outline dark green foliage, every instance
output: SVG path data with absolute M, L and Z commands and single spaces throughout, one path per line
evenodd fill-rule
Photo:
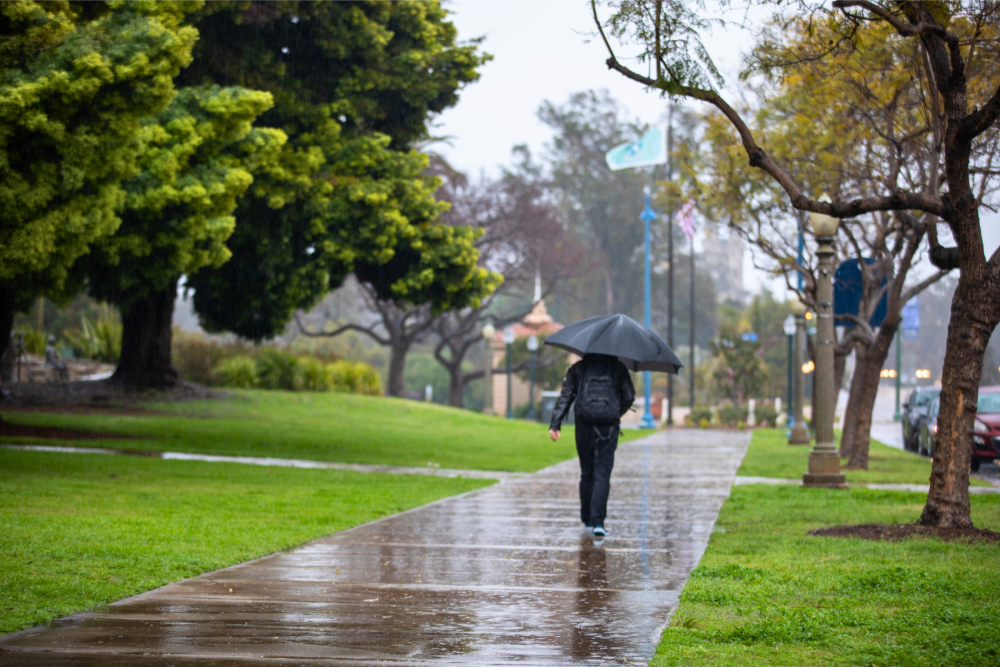
M 720 326 L 716 337 L 712 342 L 713 359 L 712 364 L 712 378 L 718 392 L 735 402 L 742 403 L 752 397 L 759 396 L 768 378 L 767 368 L 759 354 L 761 343 L 743 339 L 742 334 L 736 327 L 724 324 Z
M 164 109 L 174 96 L 173 78 L 188 61 L 197 32 L 180 25 L 185 13 L 197 9 L 199 2 L 118 2 L 111 12 L 108 4 L 27 2 L 0 2 L 0 238 L 0 340 L 6 340 L 14 311 L 27 309 L 39 293 L 62 291 L 73 262 L 88 251 L 90 244 L 114 232 L 119 224 L 118 214 L 124 195 L 120 182 L 134 174 L 141 120 Z
M 436 221 L 440 208 L 431 195 L 438 182 L 421 176 L 427 159 L 407 149 L 425 135 L 429 116 L 455 103 L 459 88 L 477 78 L 476 68 L 484 62 L 475 45 L 457 46 L 455 30 L 437 2 L 361 3 L 276 3 L 254 2 L 208 6 L 197 22 L 202 33 L 193 64 L 180 79 L 191 85 L 207 81 L 261 89 L 273 93 L 276 104 L 257 124 L 282 129 L 289 138 L 276 170 L 257 180 L 236 214 L 240 223 L 229 244 L 234 258 L 219 268 L 201 272 L 191 279 L 195 307 L 209 331 L 229 330 L 256 341 L 273 336 L 284 327 L 295 309 L 308 307 L 352 272 L 376 287 L 380 296 L 404 303 L 432 303 L 441 310 L 475 304 L 495 286 L 497 277 L 476 267 L 475 230 L 446 228 Z
M 713 419 L 713 414 L 711 408 L 707 406 L 696 406 L 691 412 L 688 418 L 689 425 L 696 427 L 700 426 L 703 420 L 707 423 L 711 423 Z
M 778 414 L 773 404 L 762 404 L 764 405 L 755 406 L 755 417 L 757 425 L 775 427 L 778 415 Z
M 716 414 L 719 423 L 726 426 L 734 427 L 741 423 L 745 423 L 748 416 L 748 407 L 745 405 L 735 405 L 731 403 L 723 403 L 717 409 Z

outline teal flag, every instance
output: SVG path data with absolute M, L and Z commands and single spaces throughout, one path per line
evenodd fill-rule
M 637 140 L 617 146 L 606 153 L 606 162 L 611 170 L 618 170 L 629 168 L 665 164 L 667 160 L 666 131 L 662 128 L 657 127 L 650 130 Z

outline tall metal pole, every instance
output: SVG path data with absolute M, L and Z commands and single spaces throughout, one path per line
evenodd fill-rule
M 836 396 L 833 379 L 834 371 L 834 352 L 835 336 L 833 318 L 833 292 L 832 281 L 834 248 L 832 236 L 817 236 L 818 276 L 816 288 L 817 320 L 816 361 L 814 385 L 813 416 L 816 433 L 816 443 L 809 456 L 808 471 L 803 474 L 803 487 L 846 488 L 846 477 L 840 470 L 840 457 L 834 441 L 833 427 Z
M 793 341 L 796 334 L 788 335 L 788 361 L 787 384 L 787 425 L 790 429 L 795 423 L 794 409 L 795 405 L 793 398 Z
M 693 233 L 690 239 L 690 282 L 689 309 L 689 404 L 692 415 L 695 405 L 695 381 L 696 377 L 695 372 L 695 255 Z
M 645 254 L 644 277 L 644 323 L 647 328 L 651 328 L 651 260 L 650 223 L 656 216 L 650 205 L 650 192 L 647 186 L 645 196 L 645 206 L 641 216 L 644 222 Z M 651 375 L 650 371 L 645 371 L 643 377 L 645 407 L 639 426 L 643 429 L 650 429 L 655 428 L 655 422 L 651 410 Z
M 529 408 L 527 416 L 527 419 L 534 421 L 536 419 L 536 415 L 534 401 L 535 375 L 536 350 L 530 350 L 530 379 L 529 402 Z
M 507 342 L 506 345 L 506 360 L 507 390 L 506 413 L 506 419 L 512 419 L 512 406 L 511 359 L 511 343 Z
M 788 443 L 790 445 L 805 445 L 810 444 L 810 437 L 804 421 L 804 380 L 802 371 L 804 339 L 805 335 L 804 306 L 799 302 L 795 302 L 799 309 L 794 313 L 796 325 L 792 370 L 794 383 L 794 421 Z
M 901 334 L 902 326 L 897 328 L 896 339 L 896 366 L 895 389 L 895 412 L 892 420 L 896 422 L 901 422 L 900 398 L 901 386 Z
M 668 241 L 668 295 L 667 324 L 667 342 L 670 347 L 674 347 L 673 328 L 674 287 L 673 238 L 673 203 L 668 201 L 667 207 L 668 223 L 667 227 Z M 667 182 L 672 181 L 672 130 L 672 105 L 668 105 L 668 126 L 667 137 L 668 145 Z M 667 414 L 666 425 L 673 426 L 673 374 L 668 374 L 667 399 Z

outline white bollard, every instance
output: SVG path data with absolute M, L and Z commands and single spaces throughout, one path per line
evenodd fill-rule
M 776 413 L 781 415 L 782 407 L 782 402 L 780 396 L 779 398 L 775 398 L 774 404 Z
M 668 403 L 666 398 L 663 398 L 661 405 L 661 425 L 665 425 L 667 423 L 668 413 Z
M 755 400 L 750 398 L 748 405 L 748 409 L 747 426 L 751 427 L 755 425 Z

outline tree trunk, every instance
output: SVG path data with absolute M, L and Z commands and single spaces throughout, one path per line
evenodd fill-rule
M 12 284 L 0 283 L 0 358 L 11 343 L 11 334 L 13 326 L 15 311 L 15 304 L 16 292 Z M 0 401 L 5 397 L 5 391 L 2 386 L 2 382 L 0 382 Z
M 867 365 L 867 346 L 860 343 L 855 343 L 855 368 L 850 387 L 848 400 L 845 410 L 845 414 L 841 437 L 840 450 L 840 457 L 849 457 L 851 453 L 855 439 L 858 409 L 863 383 L 862 379 Z
M 835 403 L 839 398 L 839 393 L 842 387 L 846 366 L 846 362 L 848 354 L 840 354 L 838 350 L 835 350 L 834 359 L 834 381 Z
M 924 525 L 948 527 L 972 527 L 968 489 L 973 427 L 977 407 L 978 389 L 986 346 L 1000 318 L 1000 305 L 995 298 L 999 288 L 992 281 L 975 279 L 963 270 L 952 303 L 942 380 L 942 387 L 929 493 L 920 521 Z
M 874 342 L 868 347 L 866 368 L 862 379 L 863 383 L 857 410 L 857 421 L 854 440 L 848 467 L 867 469 L 873 411 L 877 396 L 881 371 L 900 322 L 891 322 L 887 319 L 880 326 Z
M 394 340 L 390 348 L 390 357 L 388 379 L 388 395 L 394 397 L 405 397 L 405 384 L 404 375 L 406 358 L 409 348 L 409 344 L 402 344 Z
M 449 373 L 448 403 L 451 407 L 460 408 L 464 408 L 464 379 L 460 363 L 452 367 L 446 367 Z
M 162 389 L 174 386 L 178 383 L 179 377 L 171 362 L 172 314 L 176 296 L 177 280 L 173 279 L 165 290 L 153 293 L 144 299 L 133 303 L 122 309 L 123 327 L 121 357 L 111 381 L 129 391 L 139 391 L 149 389 Z

